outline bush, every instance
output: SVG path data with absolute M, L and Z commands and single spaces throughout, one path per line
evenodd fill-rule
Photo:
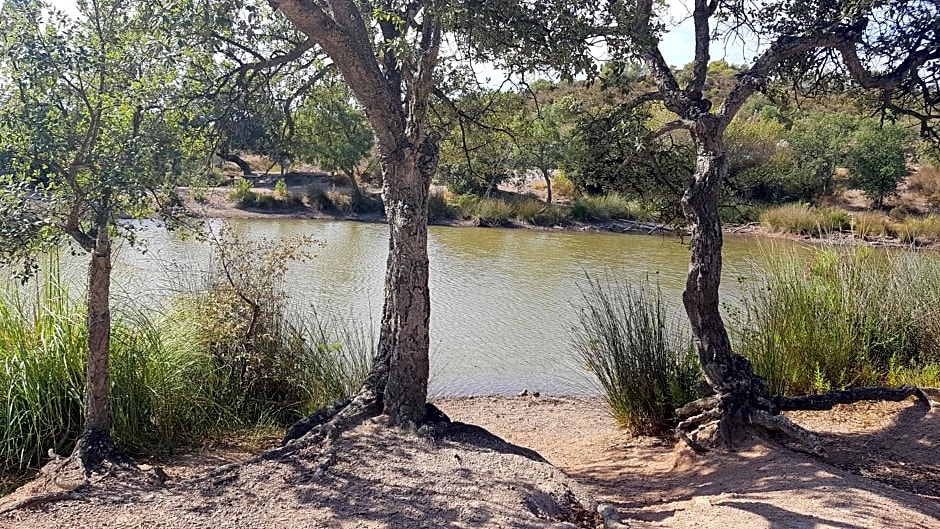
M 498 227 L 506 225 L 513 214 L 513 208 L 509 203 L 501 199 L 481 199 L 476 206 L 473 216 L 477 221 L 480 226 Z
M 251 257 L 232 246 L 223 246 L 230 259 L 246 263 L 228 268 L 233 281 L 243 285 L 233 290 L 228 278 L 212 277 L 207 290 L 183 296 L 159 312 L 143 312 L 126 304 L 113 307 L 111 362 L 113 435 L 116 442 L 134 454 L 155 454 L 204 439 L 208 436 L 273 425 L 284 427 L 334 399 L 348 396 L 358 388 L 366 374 L 373 351 L 373 339 L 358 324 L 290 313 L 275 290 L 289 249 L 273 242 L 266 257 L 253 254 L 258 245 L 250 245 Z M 84 307 L 61 281 L 54 259 L 45 268 L 44 276 L 25 288 L 6 283 L 0 295 L 0 388 L 0 484 L 41 465 L 49 449 L 67 455 L 82 428 L 82 399 L 87 349 Z M 260 307 L 257 316 L 241 294 Z
M 811 263 L 794 253 L 769 254 L 757 270 L 759 283 L 745 293 L 742 312 L 733 314 L 736 349 L 752 360 L 756 372 L 767 380 L 771 392 L 778 394 L 805 394 L 862 385 L 892 383 L 890 373 L 908 369 L 915 373 L 940 360 L 940 328 L 937 317 L 936 299 L 940 299 L 940 263 L 930 257 L 911 253 L 890 253 L 861 248 L 847 251 L 817 250 Z
M 575 186 L 571 179 L 567 175 L 564 171 L 559 170 L 555 172 L 554 176 L 552 178 L 553 186 L 552 184 L 553 195 L 558 198 L 569 198 L 575 196 Z
M 677 324 L 678 318 L 668 319 L 660 290 L 652 290 L 648 283 L 635 288 L 622 281 L 609 281 L 605 284 L 589 278 L 589 288 L 583 293 L 586 306 L 580 314 L 580 325 L 574 332 L 574 345 L 588 369 L 599 381 L 611 412 L 619 424 L 638 434 L 656 434 L 665 432 L 676 424 L 675 410 L 696 398 L 694 388 L 700 380 L 700 371 L 690 334 Z
M 650 212 L 636 201 L 632 201 L 617 193 L 612 193 L 602 196 L 581 196 L 572 202 L 572 215 L 579 220 L 587 222 L 594 221 L 608 221 L 613 219 L 645 221 L 649 218 Z
M 894 227 L 898 237 L 903 242 L 909 244 L 918 244 L 924 241 L 931 242 L 940 241 L 940 216 L 932 215 L 922 218 L 910 218 L 903 222 L 895 224 Z
M 536 198 L 528 197 L 512 202 L 513 213 L 513 217 L 521 222 L 539 226 L 550 226 L 567 223 L 570 216 L 570 210 L 565 207 L 545 203 Z
M 327 194 L 325 190 L 315 185 L 312 185 L 307 188 L 306 194 L 308 206 L 315 211 L 324 212 L 331 211 L 335 209 L 333 202 Z
M 274 189 L 274 193 L 275 197 L 282 198 L 288 198 L 290 195 L 286 182 L 283 178 L 277 180 Z
M 433 192 L 429 194 L 428 211 L 428 220 L 433 222 L 438 221 L 450 220 L 456 218 L 458 214 L 457 209 L 451 206 L 447 201 L 445 193 L 437 192 Z

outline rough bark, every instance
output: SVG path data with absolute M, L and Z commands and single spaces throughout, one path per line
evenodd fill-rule
M 293 429 L 292 437 L 303 429 L 316 429 L 320 432 L 350 424 L 355 418 L 378 411 L 386 414 L 393 425 L 416 426 L 425 421 L 428 371 L 430 297 L 428 289 L 427 206 L 431 178 L 437 166 L 437 138 L 426 131 L 428 99 L 433 88 L 441 36 L 440 6 L 434 2 L 416 2 L 404 8 L 400 14 L 409 24 L 399 27 L 387 21 L 377 22 L 385 46 L 375 47 L 371 28 L 367 28 L 358 5 L 344 1 L 314 3 L 295 0 L 270 0 L 271 5 L 280 10 L 294 25 L 327 53 L 362 106 L 375 134 L 382 157 L 384 178 L 383 193 L 390 233 L 383 311 L 379 342 L 372 369 L 359 393 L 349 403 Z M 398 57 L 395 50 L 407 33 L 411 36 L 415 53 L 408 61 Z M 321 418 L 327 421 L 318 427 Z
M 88 353 L 86 388 L 84 398 L 84 422 L 83 431 L 73 453 L 84 461 L 87 467 L 92 468 L 99 466 L 103 458 L 110 454 L 113 449 L 110 439 L 111 418 L 110 413 L 110 396 L 109 357 L 111 322 L 110 306 L 111 248 L 107 222 L 99 222 L 96 229 L 95 245 L 91 252 L 88 277 L 87 307 Z
M 424 421 L 429 371 L 429 335 L 430 301 L 428 282 L 429 267 L 427 249 L 427 213 L 430 184 L 437 162 L 437 146 L 434 138 L 428 138 L 421 147 L 409 146 L 389 156 L 385 161 L 383 194 L 390 231 L 389 254 L 387 263 L 385 298 L 379 344 L 379 357 L 387 360 L 394 369 L 389 369 L 384 390 L 383 412 L 396 424 L 419 424 Z

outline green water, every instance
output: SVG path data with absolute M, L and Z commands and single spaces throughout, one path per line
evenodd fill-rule
M 572 353 L 570 331 L 576 324 L 586 275 L 609 275 L 639 281 L 647 277 L 658 283 L 675 310 L 679 308 L 688 262 L 687 240 L 654 236 L 472 228 L 431 227 L 429 236 L 431 317 L 432 394 L 464 394 L 515 393 L 525 388 L 546 393 L 580 393 L 593 390 L 592 383 Z M 377 330 L 383 295 L 383 279 L 387 247 L 387 226 L 380 224 L 299 220 L 234 221 L 235 230 L 252 237 L 274 237 L 311 233 L 324 243 L 309 262 L 293 264 L 285 285 L 294 304 L 303 309 L 314 307 L 320 314 L 352 315 Z M 116 282 L 116 294 L 153 303 L 199 279 L 195 271 L 208 269 L 209 251 L 207 245 L 192 241 L 181 241 L 160 230 L 149 231 L 146 255 L 129 248 L 121 249 Z M 760 253 L 762 244 L 753 239 L 728 237 L 725 244 L 724 301 L 733 304 L 740 292 L 742 277 L 749 276 L 749 261 Z

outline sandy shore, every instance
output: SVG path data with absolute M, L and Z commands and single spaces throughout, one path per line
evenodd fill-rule
M 940 412 L 911 402 L 843 405 L 832 411 L 793 414 L 791 418 L 823 435 L 827 455 L 820 459 L 758 440 L 743 443 L 734 451 L 695 456 L 668 440 L 631 436 L 618 429 L 598 398 L 541 397 L 440 398 L 435 403 L 454 420 L 479 425 L 521 449 L 533 449 L 577 483 L 566 485 L 552 470 L 475 441 L 469 447 L 450 440 L 430 442 L 408 436 L 392 435 L 373 425 L 358 428 L 333 445 L 315 449 L 297 466 L 250 467 L 232 479 L 208 489 L 193 488 L 207 470 L 248 456 L 242 453 L 216 449 L 160 463 L 169 475 L 168 488 L 134 495 L 94 497 L 78 502 L 55 503 L 0 517 L 0 527 L 141 527 L 156 519 L 159 527 L 257 527 L 302 527 L 297 520 L 306 520 L 309 527 L 577 527 L 561 520 L 529 515 L 526 498 L 568 494 L 582 487 L 598 501 L 613 504 L 628 527 L 717 528 L 940 528 Z M 328 464 L 322 462 L 323 453 L 332 453 Z M 347 495 L 337 498 L 337 487 Z

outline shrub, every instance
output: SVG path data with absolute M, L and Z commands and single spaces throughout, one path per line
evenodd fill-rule
M 111 361 L 113 435 L 116 442 L 132 453 L 158 453 L 214 435 L 272 425 L 285 426 L 336 398 L 346 397 L 358 388 L 366 374 L 373 351 L 373 339 L 362 327 L 342 320 L 324 320 L 289 312 L 275 290 L 291 248 L 272 242 L 264 256 L 255 253 L 259 246 L 240 247 L 238 239 L 230 239 L 237 246 L 223 246 L 226 256 L 219 259 L 244 265 L 230 265 L 225 278 L 210 277 L 208 289 L 183 296 L 158 312 L 144 312 L 126 304 L 113 306 Z M 0 291 L 0 388 L 0 484 L 40 466 L 50 448 L 61 454 L 69 453 L 82 428 L 82 403 L 87 345 L 84 307 L 60 279 L 55 258 L 44 269 L 44 276 L 25 287 L 6 283 Z M 259 307 L 256 318 L 246 298 Z
M 636 201 L 632 201 L 617 193 L 612 193 L 602 196 L 582 196 L 572 201 L 572 215 L 580 221 L 608 221 L 613 219 L 632 220 L 648 220 L 650 212 Z
M 229 198 L 233 199 L 236 203 L 240 203 L 250 195 L 255 194 L 252 190 L 253 184 L 250 180 L 244 178 L 235 180 L 234 187 L 229 194 Z
M 512 202 L 513 214 L 513 218 L 525 223 L 540 226 L 550 226 L 567 223 L 570 213 L 569 209 L 564 207 L 551 204 L 547 204 L 535 198 L 528 197 Z
M 553 186 L 552 184 L 553 195 L 558 198 L 569 198 L 575 196 L 575 186 L 571 179 L 567 175 L 564 171 L 559 170 L 555 172 L 554 176 L 552 178 Z
M 349 195 L 336 191 L 331 191 L 326 194 L 330 203 L 332 204 L 334 210 L 345 215 L 348 215 L 355 212 L 354 206 L 355 204 L 353 198 Z
M 700 380 L 700 371 L 690 334 L 676 324 L 677 318 L 668 319 L 660 290 L 644 284 L 636 288 L 621 281 L 600 282 L 589 278 L 589 287 L 583 292 L 586 305 L 580 316 L 580 325 L 574 332 L 574 345 L 588 369 L 599 381 L 609 408 L 618 423 L 636 433 L 645 434 L 662 433 L 676 424 L 675 409 L 695 399 L 694 387 Z
M 454 219 L 458 215 L 458 211 L 448 203 L 445 193 L 437 192 L 433 192 L 429 195 L 428 210 L 428 217 L 429 221 L 441 221 Z
M 274 189 L 274 196 L 280 198 L 288 198 L 290 194 L 285 180 L 282 178 L 277 180 Z
M 497 227 L 502 226 L 507 224 L 513 213 L 513 208 L 509 203 L 501 199 L 482 199 L 477 204 L 473 216 L 481 226 Z
M 903 222 L 895 224 L 894 227 L 898 237 L 903 242 L 909 244 L 918 244 L 922 241 L 940 241 L 940 216 L 932 215 L 922 218 L 910 218 Z
M 759 283 L 745 293 L 742 312 L 734 314 L 736 348 L 753 362 L 756 372 L 765 378 L 771 391 L 780 394 L 806 394 L 854 386 L 890 382 L 889 374 L 895 365 L 918 370 L 940 359 L 940 327 L 937 323 L 936 299 L 940 299 L 940 263 L 927 256 L 910 253 L 890 253 L 861 248 L 847 251 L 828 249 L 816 251 L 813 259 L 807 266 L 806 259 L 793 253 L 771 253 L 757 270 Z
M 315 211 L 324 212 L 331 211 L 334 209 L 334 205 L 331 199 L 323 189 L 314 185 L 312 185 L 307 188 L 306 194 L 308 206 Z
M 451 203 L 456 209 L 461 219 L 471 219 L 475 217 L 477 207 L 482 199 L 478 196 L 470 194 L 455 195 Z

